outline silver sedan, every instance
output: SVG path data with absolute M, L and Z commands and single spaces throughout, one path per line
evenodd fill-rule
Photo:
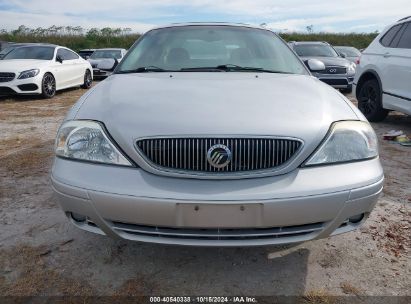
M 131 49 L 111 77 L 93 88 L 74 105 L 59 130 L 56 141 L 56 156 L 52 171 L 53 186 L 62 208 L 70 221 L 81 229 L 115 238 L 156 243 L 202 246 L 256 246 L 307 241 L 351 231 L 361 225 L 371 212 L 382 190 L 384 178 L 378 155 L 378 145 L 375 133 L 363 115 L 340 93 L 312 76 L 304 64 L 277 35 L 265 28 L 232 24 L 194 23 L 159 27 L 147 32 Z M 314 59 L 307 62 L 311 70 L 324 70 L 324 65 Z

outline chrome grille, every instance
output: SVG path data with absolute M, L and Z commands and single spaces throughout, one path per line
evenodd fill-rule
M 217 172 L 232 172 L 253 171 L 271 169 L 278 167 L 288 162 L 299 150 L 303 143 L 296 139 L 268 138 L 154 138 L 152 139 L 143 139 L 137 141 L 137 146 L 141 154 L 152 164 L 156 166 L 168 169 L 210 173 Z M 224 168 L 217 168 L 211 165 L 207 159 L 207 153 L 210 148 L 217 144 L 226 145 L 232 154 L 232 159 Z
M 8 82 L 12 81 L 15 77 L 15 73 L 8 73 L 0 72 L 0 82 Z
M 322 74 L 346 74 L 347 71 L 345 67 L 338 67 L 328 66 L 330 67 L 326 67 L 326 68 Z
M 261 228 L 245 228 L 241 229 L 231 228 L 190 228 L 164 227 L 140 225 L 118 222 L 111 222 L 112 228 L 119 232 L 140 236 L 171 238 L 196 239 L 201 240 L 234 240 L 257 239 L 267 239 L 287 237 L 296 237 L 319 232 L 324 228 L 324 222 L 292 226 Z

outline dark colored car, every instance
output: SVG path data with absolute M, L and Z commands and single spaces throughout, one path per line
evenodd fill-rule
M 356 65 L 340 55 L 331 45 L 326 42 L 290 42 L 289 44 L 292 48 L 307 65 L 308 59 L 317 59 L 323 62 L 326 67 L 324 71 L 315 72 L 312 70 L 312 74 L 324 82 L 346 93 L 350 93 L 352 90 L 352 86 L 355 74 Z
M 82 58 L 86 60 L 94 53 L 95 49 L 83 49 L 78 52 L 78 53 Z

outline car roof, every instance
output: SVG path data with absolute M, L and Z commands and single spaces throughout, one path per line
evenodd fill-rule
M 17 47 L 20 48 L 28 47 L 39 46 L 56 47 L 61 47 L 59 46 L 54 44 L 42 43 L 23 43 L 21 44 L 15 44 L 11 45 L 11 47 L 15 46 L 17 49 Z
M 16 47 L 33 46 L 58 46 L 53 44 L 47 43 L 15 43 L 13 42 L 9 44 L 9 47 Z
M 393 27 L 393 26 L 406 23 L 411 21 L 411 16 L 410 16 L 399 19 L 395 22 L 388 25 L 381 31 L 380 36 L 386 35 L 384 34 Z
M 409 21 L 410 18 L 411 20 L 411 16 L 407 16 L 407 17 L 402 18 L 397 21 L 397 23 L 402 22 Z
M 407 16 L 409 17 L 405 17 L 400 19 L 395 22 L 390 24 L 384 28 L 384 29 L 381 33 L 383 34 L 388 30 L 395 25 L 406 23 L 411 21 L 411 16 Z
M 244 23 L 240 23 L 220 22 L 188 22 L 186 23 L 176 23 L 168 24 L 160 26 L 153 27 L 151 30 L 158 29 L 174 27 L 195 26 L 223 26 L 240 27 L 244 27 L 260 29 L 267 30 L 269 31 L 269 29 L 261 26 L 258 26 Z

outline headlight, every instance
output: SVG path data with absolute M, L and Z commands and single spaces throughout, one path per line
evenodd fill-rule
M 18 78 L 19 79 L 25 79 L 34 77 L 38 75 L 40 71 L 39 69 L 31 69 L 33 70 L 29 70 L 21 72 Z
M 377 138 L 371 126 L 367 122 L 357 121 L 343 121 L 334 123 L 331 128 L 329 133 L 324 141 L 317 150 L 308 160 L 305 164 L 306 166 L 315 165 L 346 162 L 364 160 L 378 156 L 378 145 Z
M 351 74 L 355 74 L 356 69 L 356 65 L 355 63 L 351 63 L 349 67 L 348 68 L 348 73 Z
M 57 135 L 55 147 L 55 152 L 57 156 L 80 160 L 110 164 L 128 166 L 133 166 L 116 147 L 111 141 L 104 130 L 103 126 L 99 122 L 78 120 L 76 121 L 69 121 L 63 124 L 60 128 Z

